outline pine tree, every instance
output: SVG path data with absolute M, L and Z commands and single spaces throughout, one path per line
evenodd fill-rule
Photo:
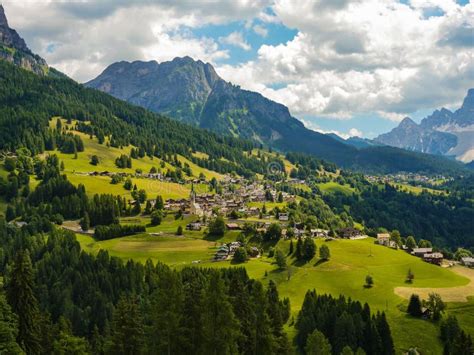
M 130 297 L 121 297 L 116 306 L 113 317 L 111 335 L 107 345 L 109 353 L 116 354 L 139 354 L 143 351 L 144 345 L 144 329 L 143 318 L 136 300 Z
M 88 348 L 89 346 L 87 342 L 84 338 L 77 337 L 72 334 L 71 325 L 64 317 L 59 318 L 58 331 L 55 335 L 54 340 L 52 345 L 54 354 L 84 354 L 84 355 L 89 353 Z
M 171 355 L 179 352 L 179 348 L 182 336 L 181 321 L 183 310 L 184 295 L 181 282 L 176 271 L 165 269 L 160 275 L 157 286 L 157 290 L 153 293 L 151 301 L 151 332 L 149 336 L 150 341 L 149 348 L 157 351 L 157 353 Z
M 324 260 L 329 260 L 330 256 L 330 251 L 328 246 L 324 244 L 320 247 L 319 254 L 321 259 Z
M 293 239 L 291 239 L 290 242 L 289 251 L 288 255 L 292 255 L 294 251 Z
M 289 346 L 287 337 L 283 330 L 284 321 L 283 316 L 282 304 L 280 301 L 278 291 L 275 283 L 270 279 L 267 291 L 268 309 L 267 311 L 270 319 L 273 334 L 275 338 L 276 342 L 276 353 L 281 354 L 287 353 Z
M 267 300 L 263 285 L 259 282 L 255 282 L 252 288 L 251 295 L 252 304 L 254 308 L 254 321 L 253 328 L 255 332 L 253 347 L 251 353 L 256 354 L 270 354 L 275 353 L 275 339 L 272 331 L 270 318 L 267 312 Z
M 306 355 L 332 355 L 332 349 L 330 344 L 328 340 L 324 335 L 324 334 L 317 330 L 314 330 L 308 337 L 307 342 L 305 347 Z
M 90 228 L 90 221 L 89 214 L 86 212 L 84 212 L 84 215 L 80 222 L 81 229 L 84 231 L 88 231 Z
M 287 265 L 286 257 L 284 253 L 279 249 L 277 249 L 275 255 L 276 262 L 277 264 L 280 269 L 285 269 Z
M 407 310 L 407 312 L 411 315 L 415 317 L 421 317 L 422 313 L 422 305 L 419 296 L 415 294 L 412 294 L 410 298 L 409 303 Z
M 12 311 L 3 294 L 0 294 L 0 354 L 21 354 L 22 351 L 16 340 L 18 333 L 18 318 Z
M 297 260 L 302 260 L 303 256 L 303 243 L 300 236 L 299 238 L 298 236 L 297 244 L 296 242 L 296 247 L 295 256 Z
M 377 313 L 376 318 L 376 324 L 381 341 L 382 354 L 391 355 L 395 353 L 393 340 L 391 334 L 390 328 L 387 322 L 386 317 L 384 312 L 380 313 Z
M 42 352 L 40 335 L 41 333 L 40 324 L 40 316 L 38 302 L 33 292 L 34 288 L 33 268 L 28 251 L 20 250 L 17 254 L 14 263 L 10 279 L 7 288 L 7 297 L 12 309 L 19 317 L 19 330 L 17 340 L 22 349 L 29 354 L 37 354 Z
M 164 204 L 163 199 L 161 195 L 158 195 L 156 199 L 155 206 L 154 205 L 155 209 L 161 210 L 164 209 Z
M 237 344 L 239 324 L 234 314 L 225 289 L 225 285 L 218 272 L 214 272 L 211 276 L 203 298 L 202 309 L 202 322 L 203 344 L 202 352 L 211 355 L 231 354 L 236 352 L 237 348 Z
M 308 237 L 304 239 L 303 246 L 303 255 L 305 260 L 308 261 L 309 261 L 316 255 L 317 249 L 316 245 L 313 239 Z

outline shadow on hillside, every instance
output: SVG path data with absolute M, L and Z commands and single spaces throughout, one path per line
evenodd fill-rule
M 320 259 L 312 266 L 316 266 L 315 267 L 323 264 L 329 261 L 328 259 Z
M 305 266 L 303 265 L 307 264 L 307 261 L 303 260 L 298 260 L 296 259 L 290 264 L 294 266 L 300 267 Z
M 214 241 L 212 242 L 218 241 L 224 237 L 224 235 L 219 235 L 205 234 L 203 238 L 203 240 L 210 241 Z

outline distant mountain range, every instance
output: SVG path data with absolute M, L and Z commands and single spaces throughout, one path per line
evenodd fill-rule
M 353 147 L 361 149 L 377 146 L 383 146 L 386 144 L 382 144 L 369 139 L 355 136 L 346 139 L 334 133 L 327 133 L 326 135 L 331 137 L 347 145 L 353 146 Z
M 423 171 L 433 164 L 449 164 L 444 160 L 436 157 L 419 154 L 389 147 L 383 147 L 378 143 L 367 140 L 355 138 L 346 141 L 308 129 L 297 119 L 292 116 L 286 106 L 270 100 L 258 93 L 241 89 L 219 77 L 212 65 L 188 57 L 184 57 L 161 63 L 154 61 L 118 62 L 110 65 L 96 78 L 85 84 L 87 87 L 94 88 L 126 101 L 169 116 L 178 120 L 225 135 L 238 136 L 281 150 L 308 153 L 336 163 L 340 166 L 362 170 L 399 171 Z
M 280 149 L 313 152 L 333 161 L 340 161 L 342 155 L 350 154 L 351 148 L 329 137 L 305 128 L 301 122 L 292 116 L 286 106 L 272 101 L 255 92 L 245 90 L 221 79 L 210 64 L 188 57 L 184 57 L 161 63 L 136 61 L 131 63 L 122 61 L 111 65 L 95 79 L 84 85 L 101 90 L 118 98 L 187 123 L 222 134 L 241 137 Z
M 376 142 L 392 146 L 420 152 L 450 156 L 454 156 L 459 160 L 467 163 L 474 160 L 474 89 L 470 89 L 460 109 L 453 112 L 444 108 L 437 110 L 417 124 L 411 119 L 407 117 L 395 128 L 391 132 L 380 135 L 375 140 Z

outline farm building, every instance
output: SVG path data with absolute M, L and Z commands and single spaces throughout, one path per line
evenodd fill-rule
M 418 257 L 422 257 L 426 254 L 428 254 L 432 253 L 432 248 L 414 248 L 411 254 L 416 256 Z
M 423 255 L 423 260 L 430 263 L 438 265 L 442 265 L 441 264 L 443 260 L 443 254 L 438 252 L 434 252 L 436 253 L 428 253 Z
M 461 259 L 461 264 L 468 267 L 474 267 L 474 258 L 472 257 L 464 257 L 462 258 Z
M 390 246 L 390 234 L 388 233 L 378 233 L 377 236 L 377 241 L 379 245 Z
M 339 237 L 349 239 L 355 237 L 361 236 L 362 234 L 360 230 L 353 228 L 349 227 L 347 228 L 343 228 L 339 230 L 338 229 L 338 233 Z
M 200 231 L 201 229 L 201 223 L 197 222 L 195 222 L 187 224 L 186 229 L 193 231 Z
M 227 223 L 226 225 L 227 229 L 232 230 L 239 230 L 240 228 L 239 224 L 235 223 Z

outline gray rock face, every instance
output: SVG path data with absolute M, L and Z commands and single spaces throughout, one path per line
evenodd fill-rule
M 49 71 L 45 60 L 32 52 L 27 46 L 24 40 L 15 30 L 10 28 L 2 5 L 0 5 L 0 59 L 3 59 L 23 68 L 34 72 L 37 74 L 44 75 Z
M 119 62 L 111 65 L 95 79 L 84 85 L 101 90 L 118 98 L 184 122 L 222 134 L 245 138 L 285 151 L 309 153 L 344 167 L 350 167 L 358 170 L 387 171 L 428 171 L 446 165 L 444 159 L 427 158 L 421 154 L 403 151 L 371 142 L 359 142 L 359 146 L 307 129 L 302 123 L 291 115 L 287 107 L 266 98 L 258 93 L 245 90 L 221 79 L 210 64 L 184 57 L 161 63 L 153 62 Z
M 216 82 L 221 80 L 211 65 L 200 61 L 196 62 L 188 56 L 183 58 L 176 58 L 172 61 L 159 64 L 155 61 L 146 62 L 136 61 L 131 63 L 122 61 L 110 65 L 100 76 L 85 85 L 108 93 L 118 98 L 154 111 L 166 114 L 185 122 L 199 125 L 201 112 Z
M 392 146 L 426 153 L 444 155 L 451 155 L 464 162 L 468 162 L 474 159 L 474 89 L 470 89 L 463 103 L 462 107 L 454 112 L 444 108 L 435 111 L 429 116 L 423 119 L 419 125 L 407 117 L 395 128 L 391 132 L 378 136 L 374 141 Z
M 179 120 L 226 135 L 238 136 L 284 149 L 296 148 L 295 150 L 314 151 L 327 153 L 336 162 L 336 155 L 342 155 L 348 152 L 351 148 L 331 138 L 305 128 L 303 124 L 291 115 L 287 107 L 268 99 L 257 93 L 245 90 L 221 79 L 210 64 L 184 57 L 161 63 L 154 61 L 117 62 L 109 66 L 96 78 L 84 85 L 104 91 L 116 97 Z

